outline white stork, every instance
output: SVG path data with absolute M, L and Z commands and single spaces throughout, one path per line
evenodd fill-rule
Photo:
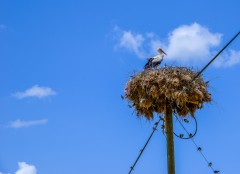
M 163 59 L 164 55 L 168 55 L 160 48 L 159 48 L 156 50 L 160 53 L 159 55 L 146 59 L 148 60 L 144 67 L 144 69 L 156 68 L 156 67 L 160 65 Z

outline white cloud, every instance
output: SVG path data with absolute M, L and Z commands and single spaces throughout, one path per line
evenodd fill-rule
M 143 34 L 137 33 L 133 34 L 132 32 L 122 30 L 119 36 L 119 41 L 117 45 L 122 48 L 128 49 L 134 53 L 141 58 L 144 56 L 146 58 L 148 57 L 144 55 L 151 55 L 156 54 L 156 49 L 159 47 L 163 48 L 168 55 L 165 57 L 165 61 L 176 62 L 182 65 L 199 65 L 199 63 L 205 63 L 212 58 L 219 49 L 218 47 L 221 43 L 222 34 L 212 32 L 207 28 L 197 23 L 195 23 L 188 25 L 182 25 L 171 31 L 168 36 L 165 40 L 161 40 L 156 34 L 152 33 Z M 219 57 L 215 63 L 214 61 L 216 67 L 229 67 L 234 65 L 240 63 L 240 51 L 232 50 L 225 50 L 225 56 Z
M 221 41 L 221 34 L 217 33 L 212 33 L 206 28 L 196 23 L 194 23 L 190 25 L 184 25 L 177 28 L 170 33 L 168 38 L 168 42 L 167 51 L 170 59 L 177 61 L 186 63 L 191 62 L 196 62 L 201 61 L 207 59 L 211 56 L 211 48 L 215 47 L 219 45 Z
M 143 43 L 145 39 L 144 38 L 141 34 L 134 34 L 130 31 L 124 31 L 123 30 L 122 35 L 119 42 L 119 47 L 125 48 L 133 52 L 138 56 L 142 58 L 143 56 L 144 58 L 144 54 L 142 50 L 141 51 L 142 47 L 141 49 Z
M 22 92 L 18 92 L 14 94 L 15 97 L 19 99 L 25 98 L 28 97 L 33 97 L 42 98 L 47 97 L 52 95 L 56 95 L 56 92 L 49 87 L 43 87 L 36 85 L 34 85 L 34 86 Z
M 230 50 L 228 51 L 221 56 L 214 62 L 214 66 L 219 67 L 230 67 L 236 64 L 240 63 L 240 51 L 232 50 Z
M 28 164 L 25 162 L 20 162 L 18 163 L 19 169 L 14 173 L 17 174 L 37 174 L 37 170 L 35 166 L 33 165 Z
M 17 174 L 37 174 L 37 170 L 35 166 L 30 164 L 28 164 L 25 162 L 18 162 L 18 165 L 19 169 L 14 173 Z M 0 172 L 0 174 L 5 174 L 1 172 Z M 9 174 L 11 173 L 6 173 Z
M 14 128 L 18 128 L 27 127 L 39 125 L 44 125 L 48 123 L 48 119 L 35 120 L 27 121 L 23 121 L 19 119 L 15 120 L 14 122 L 10 123 L 9 127 Z
M 140 58 L 146 58 L 147 55 L 149 55 L 148 52 L 152 52 L 152 48 L 151 47 L 155 45 L 155 43 L 159 44 L 160 41 L 158 39 L 156 35 L 152 32 L 144 33 L 146 34 L 135 33 L 131 31 L 126 31 L 122 30 L 117 26 L 115 26 L 114 31 L 114 37 L 117 38 L 117 43 L 115 48 L 120 48 L 125 49 L 135 54 Z M 154 52 L 156 52 L 156 50 L 153 51 Z

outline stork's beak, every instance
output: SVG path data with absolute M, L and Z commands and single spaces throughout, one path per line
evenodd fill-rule
M 168 55 L 160 48 L 158 48 L 158 51 L 164 53 L 162 54 Z
M 163 52 L 166 56 L 167 54 L 162 50 L 161 48 L 161 52 Z

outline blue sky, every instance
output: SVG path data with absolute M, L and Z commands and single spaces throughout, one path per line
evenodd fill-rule
M 58 1 L 0 0 L 0 7 L 0 148 L 0 174 L 7 174 L 80 174 L 120 174 L 127 173 L 149 135 L 156 120 L 150 121 L 139 119 L 121 98 L 126 83 L 133 71 L 141 71 L 147 57 L 156 54 L 155 48 L 161 46 L 168 54 L 164 60 L 167 65 L 191 66 L 199 70 L 227 42 L 240 30 L 239 17 L 239 10 L 240 2 L 236 0 L 222 1 L 201 1 L 197 2 L 188 0 L 178 1 L 125 1 L 92 1 L 80 0 Z M 240 151 L 239 124 L 240 120 L 238 108 L 239 106 L 240 90 L 240 36 L 224 52 L 219 59 L 204 72 L 204 78 L 210 81 L 210 91 L 213 97 L 213 103 L 205 105 L 204 109 L 195 113 L 199 126 L 199 130 L 195 140 L 202 148 L 208 159 L 213 162 L 213 167 L 224 173 L 236 173 Z M 138 174 L 155 173 L 167 173 L 166 166 L 166 143 L 162 132 L 158 131 L 153 137 L 145 152 L 136 167 L 134 173 Z M 194 146 L 191 141 L 185 141 L 175 138 L 176 173 L 183 174 L 200 174 L 212 172 Z M 174 121 L 177 130 L 178 123 Z

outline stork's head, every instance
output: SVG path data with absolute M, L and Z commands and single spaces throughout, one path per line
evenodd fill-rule
M 161 54 L 162 53 L 166 55 L 168 55 L 160 48 L 158 48 L 157 51 Z

